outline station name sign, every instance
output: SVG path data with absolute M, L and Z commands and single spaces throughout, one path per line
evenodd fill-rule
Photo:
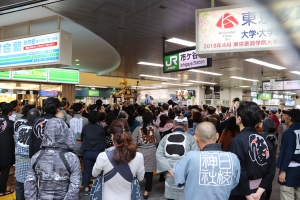
M 201 58 L 198 54 L 197 56 L 195 47 L 191 47 L 193 48 L 187 48 L 175 51 L 169 52 L 164 54 L 164 58 L 163 73 L 167 73 L 174 72 L 199 68 L 211 67 L 212 65 L 212 59 L 210 58 Z

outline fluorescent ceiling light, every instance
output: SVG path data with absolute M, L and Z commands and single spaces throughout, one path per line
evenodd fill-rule
M 246 88 L 251 86 L 238 86 L 241 88 Z
M 196 46 L 196 43 L 194 42 L 189 41 L 176 38 L 172 38 L 165 41 L 169 42 L 174 43 L 186 46 L 193 47 L 191 46 Z
M 81 64 L 77 64 L 75 65 L 79 65 Z
M 200 73 L 214 75 L 219 76 L 223 75 L 222 74 L 211 72 L 204 71 L 200 70 L 188 70 L 188 71 Z
M 146 77 L 155 78 L 162 79 L 175 80 L 180 80 L 177 78 L 173 78 L 165 77 L 157 76 L 149 75 L 141 74 L 138 76 Z
M 199 81 L 189 80 L 187 81 L 197 83 L 210 84 L 216 84 L 218 83 L 207 82 Z
M 79 59 L 75 59 L 76 62 L 79 62 Z
M 163 64 L 152 63 L 148 62 L 138 62 L 137 64 L 143 65 L 147 65 L 154 66 L 163 67 Z
M 290 73 L 294 73 L 295 74 L 300 75 L 300 72 L 298 71 L 290 71 Z
M 287 69 L 284 67 L 273 64 L 262 61 L 256 59 L 250 58 L 252 59 L 245 59 L 245 61 L 253 63 L 260 65 L 267 66 L 265 67 L 273 68 L 279 70 Z
M 167 83 L 163 82 L 162 84 L 166 85 L 170 85 L 181 86 L 190 86 L 188 85 L 181 84 Z
M 241 77 L 234 76 L 230 76 L 230 78 L 243 80 L 247 81 L 251 81 L 256 82 L 259 80 L 249 79 Z
M 187 83 L 183 83 L 181 84 L 185 84 L 190 85 L 195 83 L 188 82 Z

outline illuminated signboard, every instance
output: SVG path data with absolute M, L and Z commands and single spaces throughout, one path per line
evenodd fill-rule
M 20 38 L 12 40 L 0 41 L 0 68 L 5 68 L 9 69 L 13 68 L 17 69 L 18 68 L 31 67 L 45 65 L 56 65 L 60 66 L 65 65 L 71 65 L 72 51 L 72 35 L 64 31 L 58 31 L 60 32 L 51 33 L 42 35 L 30 36 L 24 38 Z
M 221 7 L 205 9 L 200 9 L 196 11 L 196 47 L 197 54 L 219 53 L 230 52 L 257 51 L 278 49 L 287 46 L 287 41 L 281 28 L 278 23 L 274 21 L 271 14 L 261 8 L 255 7 L 249 7 L 230 6 L 226 7 Z
M 99 90 L 88 90 L 88 96 L 93 97 L 99 97 L 100 95 Z
M 262 100 L 271 100 L 272 98 L 272 94 L 262 93 L 263 94 L 258 94 L 257 97 L 257 99 Z
M 15 80 L 20 80 L 37 81 L 41 81 L 46 82 L 47 80 L 47 69 L 45 68 L 41 69 L 36 69 L 26 70 L 12 71 L 12 79 Z
M 200 68 L 211 67 L 212 65 L 212 59 L 210 58 L 200 58 L 196 53 L 195 47 L 190 47 L 192 48 L 187 48 L 175 51 L 169 52 L 164 54 L 164 58 L 163 73 L 167 73 L 185 70 L 195 69 L 196 68 Z
M 0 72 L 0 79 L 5 79 L 20 80 L 27 81 L 48 82 L 53 82 L 62 83 L 73 84 L 77 84 L 79 83 L 79 79 L 80 73 L 78 70 L 62 69 L 48 68 L 50 69 L 44 68 L 40 69 L 34 69 L 26 70 L 10 71 Z
M 48 81 L 51 82 L 67 83 L 71 83 L 78 84 L 79 82 L 79 72 L 78 70 L 74 70 L 50 68 L 49 70 L 48 68 Z

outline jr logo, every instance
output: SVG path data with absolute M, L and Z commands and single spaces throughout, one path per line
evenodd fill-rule
M 169 64 L 166 60 L 166 66 L 168 66 L 168 67 L 172 65 L 174 62 L 174 65 L 177 65 L 177 56 L 175 55 L 176 56 L 171 56 L 169 60 L 170 61 Z

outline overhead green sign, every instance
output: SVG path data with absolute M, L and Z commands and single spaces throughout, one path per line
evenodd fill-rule
M 18 70 L 19 71 L 0 71 L 0 79 L 7 79 L 20 80 L 29 81 L 48 82 L 64 83 L 69 84 L 78 84 L 79 82 L 80 72 L 77 70 L 62 69 L 52 68 L 44 68 L 42 69 Z
M 71 83 L 78 84 L 79 82 L 79 71 L 77 70 L 59 69 L 53 68 L 49 68 L 48 75 L 49 73 L 48 81 L 51 82 L 67 83 Z
M 12 79 L 15 80 L 20 80 L 37 81 L 47 81 L 47 69 L 45 68 L 41 69 L 36 69 L 26 70 L 12 71 Z
M 88 96 L 93 97 L 99 97 L 100 95 L 99 90 L 88 90 Z
M 0 79 L 10 79 L 11 77 L 11 72 L 9 71 L 1 71 L 0 74 Z
M 257 95 L 257 99 L 264 100 L 271 100 L 272 98 L 272 94 L 262 93 Z
M 163 72 L 166 73 L 174 72 L 184 70 L 188 70 L 192 69 L 197 68 L 211 67 L 211 59 L 207 58 L 200 58 L 196 53 L 196 51 L 194 47 L 192 48 L 186 48 L 181 50 L 170 52 L 164 54 L 164 59 Z

